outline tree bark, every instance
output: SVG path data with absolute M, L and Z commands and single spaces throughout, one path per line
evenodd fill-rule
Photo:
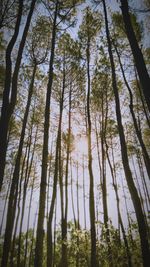
M 45 114 L 44 129 L 43 144 L 42 159 L 41 180 L 40 187 L 39 208 L 38 220 L 37 229 L 36 242 L 35 253 L 35 257 L 34 266 L 37 267 L 42 267 L 43 255 L 43 247 L 44 231 L 43 227 L 45 212 L 46 189 L 47 177 L 47 173 L 48 153 L 48 149 L 49 131 L 50 111 L 50 107 L 51 95 L 53 80 L 53 65 L 55 50 L 56 29 L 56 25 L 58 9 L 58 1 L 56 1 L 54 18 L 53 25 L 52 35 L 51 44 L 51 53 L 49 65 L 49 77 L 48 81 L 46 99 Z
M 10 192 L 8 207 L 7 214 L 7 218 L 5 234 L 4 241 L 2 259 L 1 266 L 4 267 L 8 266 L 7 265 L 10 248 L 11 242 L 12 233 L 13 229 L 15 216 L 17 199 L 18 191 L 18 186 L 20 169 L 20 165 L 22 154 L 22 152 L 24 141 L 26 127 L 31 101 L 33 91 L 35 75 L 36 71 L 36 65 L 35 63 L 33 70 L 32 78 L 31 81 L 29 89 L 28 98 L 24 116 L 23 121 L 22 128 L 19 145 L 17 154 L 15 166 L 13 175 L 11 187 Z
M 75 230 L 77 227 L 77 222 L 75 212 L 74 201 L 73 186 L 73 178 L 72 163 L 72 159 L 70 155 L 70 164 L 71 178 L 71 196 L 72 208 L 74 220 Z
M 125 27 L 128 40 L 129 41 L 132 52 L 135 62 L 135 64 L 138 74 L 141 85 L 149 111 L 150 111 L 150 79 L 144 60 L 143 55 L 140 48 L 139 47 L 134 30 L 133 29 L 129 12 L 128 1 L 126 0 L 120 0 L 121 4 L 122 15 L 123 17 Z
M 31 206 L 33 197 L 33 193 L 35 181 L 35 172 L 36 168 L 34 168 L 34 171 L 32 183 L 30 197 L 29 204 L 29 208 L 27 222 L 26 238 L 25 239 L 25 247 L 24 262 L 24 267 L 26 267 L 27 257 L 28 241 L 29 230 L 30 222 Z
M 125 76 L 125 75 L 121 60 L 117 47 L 115 44 L 116 43 L 113 43 L 115 50 L 117 54 L 121 70 L 124 81 L 129 93 L 130 98 L 130 102 L 129 106 L 132 117 L 135 130 L 137 137 L 141 147 L 145 164 L 145 166 L 150 180 L 150 159 L 145 145 L 143 140 L 141 131 L 138 126 L 138 125 L 134 111 L 133 104 L 133 96 L 132 91 L 129 85 Z
M 25 152 L 21 168 L 21 172 L 20 176 L 19 187 L 17 206 L 17 211 L 15 223 L 13 236 L 12 241 L 10 255 L 10 261 L 9 259 L 10 265 L 12 267 L 14 267 L 14 254 L 15 250 L 16 240 L 18 225 L 19 218 L 20 214 L 21 205 L 20 201 L 21 203 L 21 197 L 22 185 L 24 172 L 26 159 L 28 150 L 28 142 L 27 142 L 25 150 Z
M 119 96 L 118 91 L 116 77 L 114 61 L 112 51 L 112 47 L 109 30 L 108 25 L 107 12 L 105 2 L 105 0 L 103 0 L 104 13 L 105 17 L 105 21 L 106 33 L 108 45 L 108 50 L 110 59 L 112 74 L 112 84 L 115 97 L 116 110 L 116 114 L 118 126 L 119 135 L 121 148 L 122 161 L 124 169 L 124 171 L 128 186 L 131 196 L 135 210 L 139 231 L 140 236 L 142 253 L 143 263 L 144 267 L 148 267 L 149 266 L 150 258 L 149 246 L 148 242 L 146 225 L 140 201 L 137 190 L 135 186 L 130 168 L 129 163 L 125 138 L 121 115 L 120 104 Z
M 7 47 L 6 52 L 6 60 L 5 81 L 3 95 L 3 99 L 1 112 L 0 123 L 0 149 L 1 153 L 0 160 L 0 192 L 2 187 L 4 174 L 6 157 L 7 143 L 7 137 L 8 129 L 6 123 L 7 115 L 8 117 L 9 99 L 11 86 L 12 66 L 11 54 L 15 43 L 17 39 L 19 31 L 21 21 L 23 6 L 23 0 L 20 0 L 19 2 L 17 18 L 15 28 L 14 33 Z
M 127 257 L 128 267 L 132 267 L 131 255 L 129 247 L 128 242 L 126 235 L 125 230 L 123 223 L 123 222 L 120 209 L 120 202 L 118 190 L 118 187 L 116 179 L 116 171 L 114 163 L 114 159 L 113 146 L 112 148 L 112 152 L 113 162 L 114 168 L 112 165 L 109 155 L 108 149 L 108 145 L 106 140 L 105 138 L 106 149 L 106 153 L 110 169 L 112 178 L 112 183 L 114 188 L 116 199 L 117 204 L 118 220 L 121 227 L 121 229 L 125 246 L 126 252 Z M 112 141 L 111 144 L 112 146 Z
M 29 144 L 27 160 L 26 167 L 24 182 L 23 189 L 23 197 L 22 201 L 21 218 L 20 222 L 19 237 L 18 243 L 17 260 L 17 267 L 21 266 L 20 265 L 21 255 L 21 242 L 22 230 L 24 215 L 26 201 L 27 191 L 29 180 L 33 163 L 34 154 L 35 152 L 35 148 L 37 137 L 37 130 L 35 135 L 34 142 L 32 151 L 31 160 L 30 157 L 30 153 L 32 140 L 33 122 L 32 123 L 31 128 L 31 132 L 29 138 Z M 30 163 L 29 161 L 30 159 Z M 37 128 L 38 130 L 38 127 Z
M 66 154 L 67 152 L 66 164 L 65 181 L 65 203 L 64 216 L 63 231 L 62 229 L 63 233 L 62 239 L 63 237 L 64 243 L 62 249 L 62 266 L 66 267 L 68 266 L 67 251 L 67 225 L 68 207 L 68 173 L 69 163 L 70 149 L 70 145 L 71 127 L 71 104 L 72 100 L 71 98 L 72 88 L 70 88 L 69 95 L 69 110 L 68 127 L 68 132 L 67 145 L 67 149 Z
M 52 196 L 50 209 L 49 214 L 48 222 L 47 237 L 47 267 L 52 267 L 53 265 L 53 249 L 52 232 L 52 224 L 54 212 L 55 200 L 56 200 L 57 188 L 58 177 L 59 167 L 59 151 L 61 135 L 61 127 L 62 117 L 62 113 L 60 113 L 58 129 L 56 143 L 55 160 L 54 174 L 53 191 Z
M 95 219 L 95 210 L 94 191 L 94 180 L 92 166 L 92 153 L 91 148 L 91 125 L 90 106 L 90 93 L 91 89 L 90 72 L 90 41 L 88 36 L 87 51 L 86 57 L 87 61 L 87 81 L 88 79 L 87 90 L 87 129 L 88 147 L 88 166 L 90 182 L 89 197 L 89 206 L 90 214 L 91 240 L 91 267 L 95 266 L 95 267 L 99 264 L 97 264 L 96 253 L 96 238 Z

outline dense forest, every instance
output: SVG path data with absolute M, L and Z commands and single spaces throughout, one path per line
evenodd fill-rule
M 0 142 L 0 267 L 149 267 L 150 261 L 150 116 L 150 42 L 149 38 L 150 28 L 150 0 L 125 0 L 0 0 Z

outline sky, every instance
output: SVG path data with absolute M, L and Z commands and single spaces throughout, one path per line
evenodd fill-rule
M 112 188 L 110 171 L 108 169 L 108 176 L 107 174 L 108 180 L 108 199 L 109 217 L 111 217 L 114 225 L 117 226 L 117 218 L 116 205 L 115 196 Z M 97 189 L 97 185 L 99 182 L 99 173 L 97 160 L 95 156 L 94 155 L 96 154 L 96 150 L 93 149 L 93 167 L 95 183 L 95 194 L 98 194 Z M 87 5 L 92 2 L 88 0 L 83 6 L 78 8 L 78 13 L 77 17 L 78 19 L 77 28 L 75 28 L 69 29 L 69 33 L 74 37 L 78 36 L 77 35 L 77 29 L 79 26 L 82 20 L 82 11 L 86 5 Z M 87 155 L 86 146 L 86 141 L 81 140 L 77 140 L 76 147 L 78 155 L 81 161 L 82 155 L 83 153 Z M 35 216 L 35 212 L 37 209 L 38 200 L 39 194 L 37 189 L 35 189 L 31 215 L 31 227 L 33 224 Z M 80 219 L 81 225 L 84 225 L 83 198 L 83 193 L 81 189 L 79 194 L 80 210 L 80 215 L 81 215 Z M 122 205 L 122 209 L 123 219 L 126 226 L 127 226 L 127 220 L 126 213 L 124 207 L 124 200 L 122 196 L 123 192 L 120 188 L 120 197 Z M 109 4 L 113 11 L 119 10 L 119 6 L 116 0 L 109 0 Z M 86 184 L 86 195 L 90 194 L 89 193 L 89 181 L 87 168 L 85 172 Z M 82 167 L 80 163 L 79 170 L 79 181 L 81 187 L 82 185 L 82 177 L 83 179 Z M 87 212 L 87 216 L 88 228 L 89 226 L 89 202 L 88 197 L 86 202 Z M 141 7 L 143 6 L 140 0 L 135 0 L 137 1 L 132 1 L 133 5 L 137 7 Z M 71 201 L 69 204 L 69 213 L 68 220 L 73 218 Z M 26 210 L 24 222 L 24 231 L 26 228 L 28 203 L 27 202 L 26 209 Z M 59 203 L 57 206 L 57 222 L 59 222 L 60 216 L 60 212 Z M 130 210 L 134 210 L 129 196 L 128 194 L 128 204 L 130 208 Z M 139 14 L 139 21 L 145 21 L 145 15 Z M 75 200 L 76 188 L 74 188 L 74 195 L 75 209 L 77 209 L 77 205 Z M 102 212 L 102 202 L 100 201 L 98 205 L 100 206 L 100 212 Z M 149 41 L 148 36 L 144 38 L 147 45 Z M 103 221 L 103 217 L 101 213 L 99 215 L 99 220 Z M 123 175 L 123 171 L 120 171 L 120 179 L 122 179 Z M 73 168 L 74 176 L 76 176 L 76 169 L 75 167 Z M 29 190 L 27 195 L 27 199 L 29 199 L 30 194 L 30 190 Z M 69 193 L 71 199 L 71 189 L 69 186 Z M 4 203 L 2 201 L 1 203 L 1 213 L 2 211 L 2 207 Z M 59 195 L 58 197 L 58 204 L 59 202 Z M 82 128 L 81 131 L 82 133 Z M 59 192 L 59 187 L 58 190 Z

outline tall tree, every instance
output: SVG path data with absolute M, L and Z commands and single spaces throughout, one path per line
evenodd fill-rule
M 52 90 L 53 78 L 53 66 L 55 53 L 56 35 L 58 28 L 57 26 L 61 24 L 62 21 L 68 23 L 66 22 L 70 23 L 70 20 L 72 16 L 75 5 L 78 1 L 71 1 L 70 4 L 67 0 L 62 2 L 57 0 L 52 2 L 51 2 L 46 5 L 51 16 L 51 10 L 53 10 L 53 15 L 51 45 L 51 54 L 49 64 L 49 75 L 48 80 L 46 97 L 45 114 L 44 128 L 43 145 L 42 157 L 41 180 L 40 188 L 39 211 L 38 219 L 37 232 L 36 240 L 35 259 L 35 266 L 37 267 L 41 267 L 42 265 L 43 251 L 43 244 L 44 232 L 43 227 L 45 211 L 46 190 L 47 174 L 48 151 L 49 131 L 50 109 L 51 94 Z M 55 199 L 54 197 L 54 201 L 55 203 Z
M 19 5 L 18 18 L 16 22 L 16 25 L 14 34 L 7 48 L 6 59 L 6 67 L 7 71 L 5 77 L 5 82 L 3 94 L 3 101 L 1 114 L 0 123 L 0 149 L 1 153 L 0 162 L 0 191 L 2 186 L 4 174 L 7 146 L 7 141 L 8 131 L 10 119 L 13 113 L 16 104 L 17 96 L 17 91 L 18 81 L 19 71 L 21 63 L 23 52 L 25 46 L 27 35 L 31 21 L 36 1 L 37 0 L 32 0 L 26 23 L 24 29 L 21 41 L 19 47 L 16 61 L 13 74 L 12 76 L 11 65 L 12 65 L 11 60 L 11 56 L 12 50 L 16 41 L 18 34 L 21 20 L 22 10 L 23 1 L 21 0 Z
M 95 111 L 95 113 L 98 113 L 98 116 L 95 115 L 95 124 L 97 149 L 98 153 L 98 158 L 100 173 L 100 184 L 102 192 L 103 209 L 104 213 L 104 223 L 106 231 L 106 240 L 108 248 L 108 256 L 110 260 L 110 266 L 113 266 L 113 261 L 111 247 L 110 237 L 109 224 L 108 226 L 109 220 L 108 214 L 107 193 L 107 184 L 106 157 L 106 145 L 105 143 L 107 130 L 108 112 L 108 106 L 111 101 L 110 81 L 109 75 L 107 73 L 109 69 L 109 67 L 105 66 L 105 70 L 104 71 L 96 70 L 92 83 L 92 92 L 93 100 Z M 99 144 L 100 142 L 101 152 L 101 161 L 100 158 Z M 100 126 L 98 131 L 97 123 L 96 121 L 99 121 Z M 102 61 L 102 60 L 106 63 L 107 63 L 107 61 L 105 57 L 103 57 L 105 58 L 100 60 Z M 99 66 L 99 69 L 103 68 L 103 66 Z
M 116 110 L 116 115 L 117 119 L 118 127 L 120 142 L 121 149 L 122 161 L 126 178 L 129 189 L 132 199 L 136 214 L 139 230 L 140 237 L 141 241 L 141 245 L 143 260 L 144 267 L 148 267 L 150 259 L 149 244 L 148 245 L 147 230 L 145 220 L 142 209 L 141 204 L 136 187 L 135 186 L 134 182 L 130 168 L 129 163 L 126 143 L 122 121 L 120 106 L 120 103 L 118 91 L 116 76 L 115 68 L 114 59 L 112 51 L 112 46 L 109 29 L 108 22 L 105 0 L 102 1 L 104 10 L 105 26 L 106 34 L 108 45 L 108 51 L 110 59 L 112 75 L 112 82 L 113 90 L 115 98 Z
M 18 191 L 19 177 L 20 173 L 21 161 L 23 147 L 27 123 L 28 120 L 31 103 L 34 89 L 34 83 L 36 75 L 37 66 L 43 63 L 45 60 L 47 54 L 46 53 L 40 55 L 41 57 L 42 58 L 37 58 L 36 51 L 36 47 L 34 41 L 32 44 L 32 53 L 31 57 L 32 59 L 31 63 L 33 68 L 33 73 L 32 71 L 31 80 L 29 86 L 27 101 L 22 126 L 21 134 L 17 153 L 15 165 L 10 192 L 8 207 L 7 218 L 6 228 L 5 235 L 3 250 L 2 265 L 3 266 L 7 265 L 8 258 L 10 247 L 11 238 L 12 234 L 15 216 L 16 206 Z
M 92 42 L 96 36 L 97 33 L 99 29 L 100 21 L 96 12 L 92 12 L 88 6 L 85 10 L 85 15 L 84 15 L 82 24 L 80 27 L 79 36 L 86 52 L 85 58 L 86 58 L 87 83 L 87 98 L 86 102 L 87 114 L 87 127 L 88 149 L 88 165 L 90 182 L 89 195 L 89 202 L 90 216 L 91 238 L 91 267 L 93 266 L 97 266 L 96 249 L 96 240 L 95 219 L 95 210 L 94 189 L 94 179 L 92 167 L 92 156 L 91 135 L 91 129 L 92 131 L 91 124 L 90 103 L 91 83 L 90 66 Z
M 138 44 L 135 33 L 132 26 L 129 10 L 128 1 L 126 0 L 120 0 L 121 4 L 121 6 L 122 14 L 125 26 L 126 32 L 131 48 L 138 74 L 141 85 L 149 111 L 150 111 L 150 89 L 149 91 L 150 85 L 150 79 L 146 66 L 142 52 Z
M 5 132 L 5 119 L 7 115 L 9 102 L 10 88 L 11 84 L 12 68 L 12 62 L 11 57 L 12 51 L 18 36 L 21 20 L 23 8 L 23 0 L 19 1 L 19 2 L 17 18 L 15 26 L 14 33 L 7 47 L 6 52 L 5 60 L 6 62 L 4 90 L 3 91 L 3 102 L 1 111 L 0 126 L 0 137 L 1 135 L 0 142 L 0 149 L 1 153 L 0 160 L 0 189 L 1 191 L 3 180 L 5 164 L 5 161 L 7 145 L 7 128 Z
M 139 141 L 140 145 L 142 149 L 144 160 L 147 171 L 149 177 L 150 179 L 150 159 L 145 145 L 143 139 L 141 131 L 138 126 L 137 120 L 134 112 L 133 103 L 133 94 L 128 82 L 125 75 L 123 66 L 121 60 L 119 52 L 116 45 L 114 43 L 115 50 L 117 54 L 120 66 L 124 81 L 129 93 L 130 98 L 130 102 L 129 106 L 133 121 L 136 134 Z

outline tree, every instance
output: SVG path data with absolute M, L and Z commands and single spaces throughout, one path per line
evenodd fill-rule
M 94 39 L 99 29 L 100 21 L 97 13 L 92 13 L 92 12 L 88 6 L 85 11 L 85 13 L 81 27 L 80 26 L 79 36 L 86 51 L 86 61 L 87 67 L 86 65 L 87 77 L 87 102 L 86 106 L 87 110 L 87 127 L 88 149 L 88 165 L 90 181 L 89 198 L 90 219 L 91 233 L 91 266 L 97 266 L 96 251 L 96 240 L 95 219 L 95 213 L 94 192 L 94 180 L 92 166 L 92 161 L 91 140 L 91 125 L 90 104 L 91 83 L 90 74 L 90 68 L 91 48 L 92 44 L 90 43 L 95 40 Z
M 5 27 L 11 27 L 12 22 L 16 19 L 17 16 L 15 12 L 12 12 L 12 10 L 14 11 L 16 7 L 17 3 L 18 4 L 16 0 L 15 1 L 11 0 L 1 0 L 0 3 L 1 8 L 0 13 L 0 29 L 4 28 Z
M 54 11 L 53 15 L 54 15 L 52 23 L 52 27 L 51 48 L 51 54 L 49 64 L 49 74 L 47 88 L 46 100 L 45 111 L 44 132 L 43 141 L 42 162 L 41 177 L 40 193 L 39 206 L 38 225 L 37 228 L 36 247 L 35 252 L 35 266 L 37 267 L 41 267 L 42 265 L 43 245 L 43 241 L 44 235 L 43 226 L 45 211 L 46 188 L 47 175 L 47 171 L 48 149 L 49 131 L 50 109 L 50 105 L 52 88 L 53 80 L 53 65 L 55 53 L 56 35 L 57 31 L 57 27 L 61 22 L 66 20 L 66 21 L 70 19 L 72 15 L 73 9 L 75 7 L 76 1 L 74 1 L 70 3 L 67 2 L 69 1 L 64 2 L 60 2 L 57 0 L 49 6 L 48 7 L 48 11 L 52 10 Z M 52 214 L 53 212 L 54 205 L 55 199 L 55 193 L 53 198 L 51 206 L 52 206 Z M 58 23 L 57 19 L 59 18 L 61 19 Z M 49 264 L 51 263 L 48 260 Z
M 129 1 L 125 0 L 126 1 L 120 0 L 121 4 L 121 6 L 122 14 L 125 26 L 126 32 L 131 48 L 138 74 L 140 82 L 145 98 L 149 110 L 150 112 L 150 90 L 149 92 L 150 84 L 150 79 L 144 60 L 143 55 L 137 41 L 134 30 L 133 29 L 129 12 L 128 2 Z
M 3 94 L 3 100 L 1 112 L 0 125 L 1 133 L 0 131 L 1 141 L 3 143 L 0 143 L 1 152 L 0 163 L 0 191 L 2 187 L 4 173 L 5 163 L 6 152 L 7 146 L 7 136 L 8 126 L 6 126 L 5 125 L 5 119 L 7 115 L 9 102 L 10 89 L 11 81 L 12 69 L 11 54 L 16 41 L 18 36 L 21 21 L 23 6 L 23 1 L 21 1 L 19 2 L 17 19 L 16 21 L 14 33 L 7 47 L 6 52 L 6 61 L 5 80 Z M 6 132 L 5 129 L 6 127 L 7 127 Z
M 33 55 L 31 56 L 32 60 L 31 62 L 33 66 L 33 70 L 29 87 L 28 94 L 27 102 L 23 119 L 22 126 L 21 134 L 18 148 L 13 176 L 10 191 L 9 201 L 8 206 L 7 219 L 5 235 L 3 251 L 2 264 L 2 266 L 7 266 L 8 257 L 10 248 L 10 245 L 13 228 L 15 216 L 16 207 L 17 199 L 18 192 L 19 178 L 21 163 L 22 152 L 24 143 L 25 134 L 27 122 L 28 120 L 31 103 L 34 87 L 34 83 L 36 75 L 37 66 L 41 64 L 45 61 L 46 55 L 47 54 L 41 55 L 43 57 L 39 58 L 36 58 L 35 52 L 36 48 L 34 43 L 32 43 L 32 51 Z M 24 204 L 25 206 L 25 202 L 24 200 Z
M 21 20 L 23 4 L 23 0 L 20 0 L 19 3 L 18 15 L 16 23 L 15 28 L 14 34 L 9 43 L 6 52 L 6 67 L 5 82 L 3 94 L 3 101 L 1 113 L 0 124 L 0 148 L 1 152 L 0 163 L 0 191 L 2 186 L 4 174 L 5 164 L 6 159 L 7 143 L 8 131 L 10 119 L 13 113 L 16 104 L 17 96 L 17 86 L 18 82 L 19 70 L 22 58 L 24 48 L 30 24 L 34 9 L 36 1 L 37 0 L 32 0 L 31 4 L 27 19 L 22 37 L 19 47 L 15 66 L 14 71 L 12 76 L 12 67 L 11 56 L 12 50 L 16 41 L 19 31 Z
M 140 201 L 137 190 L 134 183 L 131 171 L 129 165 L 127 150 L 127 149 L 122 121 L 121 117 L 120 104 L 118 90 L 116 78 L 115 67 L 113 55 L 112 51 L 112 47 L 109 30 L 108 25 L 107 12 L 106 8 L 105 1 L 103 0 L 103 4 L 105 20 L 105 27 L 108 45 L 108 50 L 110 59 L 112 74 L 112 84 L 115 97 L 116 110 L 116 114 L 118 126 L 118 128 L 120 140 L 122 159 L 122 161 L 126 178 L 129 189 L 132 199 L 135 210 L 138 223 L 140 237 L 141 239 L 141 246 L 144 266 L 148 266 L 149 259 L 150 255 L 149 250 L 149 246 L 147 237 L 147 233 L 145 220 L 142 209 Z

